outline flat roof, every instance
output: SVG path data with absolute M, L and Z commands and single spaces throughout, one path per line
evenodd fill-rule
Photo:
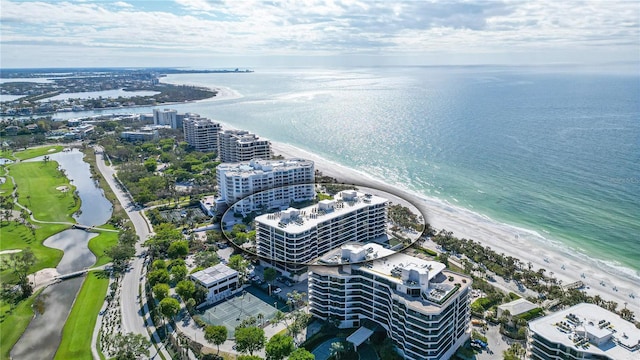
M 498 309 L 504 310 L 508 310 L 512 316 L 516 316 L 522 314 L 539 307 L 539 306 L 529 301 L 524 298 L 520 298 L 515 300 L 508 303 L 502 304 L 498 306 Z
M 208 287 L 221 280 L 238 274 L 238 272 L 221 263 L 205 269 L 191 274 L 191 277 L 199 282 L 204 286 Z
M 300 209 L 290 208 L 286 211 L 262 215 L 255 218 L 256 222 L 276 228 L 280 228 L 288 233 L 299 233 L 310 230 L 319 224 L 373 205 L 382 205 L 388 202 L 387 199 L 375 195 L 356 192 L 357 195 L 353 201 L 343 199 L 341 195 L 344 191 L 335 195 L 333 200 L 321 201 L 317 204 Z M 327 210 L 319 208 L 335 202 L 335 206 Z M 297 212 L 299 213 L 293 216 Z
M 628 360 L 637 359 L 640 351 L 640 330 L 631 323 L 623 319 L 618 315 L 593 304 L 583 303 L 529 322 L 529 328 L 534 332 L 552 342 L 560 344 L 580 352 L 606 356 L 612 359 Z M 579 332 L 586 332 L 598 338 L 603 338 L 610 334 L 612 338 L 598 346 L 589 342 L 587 346 L 575 346 L 574 341 Z
M 373 330 L 371 330 L 365 327 L 361 327 L 353 333 L 346 339 L 347 341 L 352 343 L 356 347 L 360 345 L 364 342 L 374 333 Z
M 315 273 L 341 275 L 341 267 L 336 265 L 348 265 L 355 266 L 358 270 L 371 273 L 388 281 L 412 287 L 421 286 L 417 284 L 406 284 L 401 277 L 397 275 L 398 269 L 414 270 L 421 274 L 428 274 L 429 292 L 433 291 L 442 290 L 442 298 L 446 297 L 450 292 L 455 290 L 455 284 L 460 284 L 459 290 L 463 290 L 472 284 L 471 278 L 446 270 L 446 266 L 440 262 L 426 260 L 388 249 L 376 243 L 348 243 L 337 249 L 333 249 L 317 261 L 317 266 L 312 266 Z M 440 304 L 436 296 L 431 296 L 433 301 L 428 302 L 418 297 L 414 297 L 395 291 L 396 295 L 402 297 L 407 305 L 421 312 L 439 312 L 447 302 Z M 364 258 L 362 262 L 352 264 L 342 259 L 342 248 L 354 251 L 364 249 Z
M 314 163 L 310 160 L 295 158 L 297 159 L 275 160 L 253 160 L 250 162 L 245 162 L 229 164 L 220 164 L 216 169 L 225 171 L 225 175 L 249 177 L 253 175 L 293 170 L 298 168 L 309 167 L 313 167 Z

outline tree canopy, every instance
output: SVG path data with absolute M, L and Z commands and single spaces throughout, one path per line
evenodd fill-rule
M 315 356 L 304 348 L 298 348 L 291 353 L 288 359 L 289 360 L 315 360 Z
M 227 328 L 222 325 L 210 326 L 205 327 L 205 336 L 204 334 L 205 339 L 218 347 L 218 354 L 219 352 L 219 346 L 225 342 L 227 338 Z
M 275 334 L 266 344 L 265 348 L 267 360 L 282 360 L 291 353 L 294 349 L 294 344 L 293 339 L 289 336 L 279 334 Z
M 257 327 L 251 326 L 249 327 L 241 327 L 235 329 L 235 336 L 236 348 L 239 352 L 244 353 L 248 352 L 250 355 L 254 355 L 252 353 L 261 349 L 265 346 L 265 339 L 264 330 Z

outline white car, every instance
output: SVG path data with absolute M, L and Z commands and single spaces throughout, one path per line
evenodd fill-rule
M 277 289 L 276 287 L 275 291 L 274 289 L 272 293 L 275 294 L 277 294 L 281 292 L 282 291 L 281 288 L 278 287 Z

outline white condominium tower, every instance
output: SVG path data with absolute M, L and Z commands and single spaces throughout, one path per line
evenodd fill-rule
M 270 141 L 266 139 L 262 139 L 255 135 L 243 130 L 226 130 L 219 134 L 219 157 L 221 162 L 226 163 L 246 162 L 255 159 L 270 159 L 272 154 Z
M 221 126 L 220 124 L 209 119 L 200 117 L 197 115 L 192 115 L 183 120 L 183 127 L 185 139 L 187 143 L 198 151 L 207 152 L 218 152 L 218 135 L 221 130 Z
M 315 174 L 314 163 L 309 160 L 299 159 L 277 160 L 266 160 L 256 159 L 245 163 L 221 164 L 216 167 L 216 176 L 219 189 L 219 196 L 216 200 L 217 212 L 233 205 L 233 211 L 246 215 L 251 212 L 276 208 L 289 207 L 291 203 L 312 200 L 316 197 L 314 188 Z
M 325 320 L 331 318 L 339 320 L 341 328 L 373 326 L 372 322 L 384 328 L 406 360 L 449 359 L 470 336 L 470 289 L 472 280 L 468 277 L 446 270 L 442 263 L 420 259 L 401 253 L 396 253 L 377 244 L 348 244 L 328 253 L 318 261 L 319 265 L 309 266 L 309 306 L 311 314 Z M 351 340 L 357 347 L 365 338 Z
M 322 200 L 318 204 L 300 209 L 293 208 L 273 214 L 267 214 L 255 218 L 257 254 L 265 261 L 297 280 L 302 280 L 307 277 L 306 264 L 327 252 L 347 242 L 366 242 L 384 238 L 386 234 L 387 210 L 387 199 L 369 194 L 361 193 L 353 190 L 339 192 L 332 200 Z
M 600 307 L 594 304 L 582 303 L 532 321 L 528 325 L 528 350 L 529 358 L 535 360 L 566 360 L 588 359 L 611 360 L 627 360 L 638 359 L 640 355 L 640 331 L 633 323 L 623 319 L 618 315 Z
M 177 128 L 177 111 L 173 109 L 153 109 L 153 117 L 154 125 L 167 125 L 172 127 L 170 128 Z

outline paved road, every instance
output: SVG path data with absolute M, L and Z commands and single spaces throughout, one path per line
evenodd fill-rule
M 151 320 L 147 315 L 148 309 L 145 303 L 144 307 L 140 300 L 139 287 L 144 288 L 145 277 L 143 275 L 143 270 L 145 258 L 145 250 L 141 245 L 149 236 L 153 235 L 148 224 L 139 210 L 135 208 L 134 204 L 128 193 L 125 193 L 116 182 L 114 178 L 115 170 L 114 168 L 106 164 L 101 148 L 95 147 L 97 152 L 96 157 L 96 161 L 98 169 L 104 177 L 120 203 L 133 223 L 136 232 L 140 239 L 136 244 L 136 254 L 130 264 L 130 268 L 123 277 L 120 304 L 121 304 L 122 326 L 123 333 L 128 333 L 141 334 L 147 338 L 149 337 L 145 323 L 145 317 L 148 325 L 152 325 Z M 152 355 L 156 354 L 156 349 L 152 347 L 150 350 Z M 163 348 L 162 353 L 169 359 L 169 355 Z M 154 341 L 159 341 L 157 334 L 154 332 Z M 143 295 L 142 299 L 146 299 Z

